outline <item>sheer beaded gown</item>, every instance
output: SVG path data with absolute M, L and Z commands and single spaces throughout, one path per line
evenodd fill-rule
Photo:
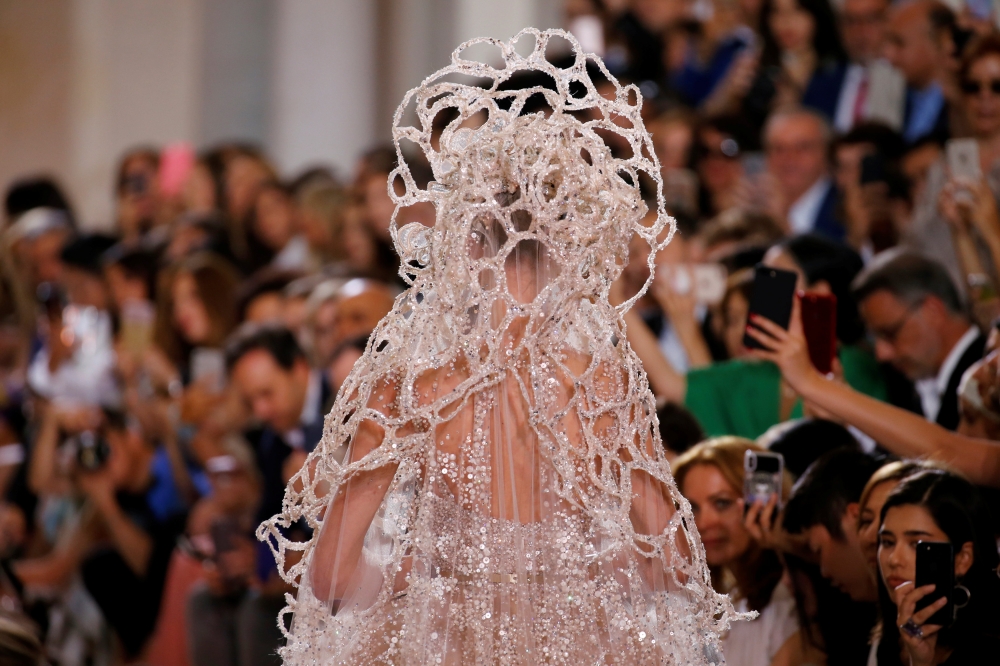
M 478 39 L 460 46 L 449 65 L 409 92 L 395 115 L 393 133 L 400 165 L 389 178 L 389 191 L 397 205 L 392 234 L 408 287 L 378 327 L 327 417 L 323 440 L 288 487 L 282 513 L 261 526 L 257 535 L 270 543 L 285 578 L 299 588 L 284 612 L 293 616 L 283 657 L 286 664 L 449 664 L 723 664 L 717 636 L 737 616 L 726 597 L 714 593 L 689 506 L 675 488 L 658 434 L 653 399 L 639 361 L 625 341 L 622 314 L 639 296 L 615 308 L 608 301 L 609 288 L 627 260 L 629 240 L 637 233 L 654 251 L 670 240 L 674 221 L 664 214 L 658 164 L 640 116 L 641 99 L 635 86 L 620 87 L 594 55 L 585 55 L 567 32 L 525 30 L 508 43 Z M 432 168 L 434 180 L 418 188 L 406 161 L 420 150 Z M 405 220 L 408 205 L 431 202 L 437 211 L 433 228 Z M 655 187 L 656 222 L 649 226 L 639 179 Z M 288 541 L 284 531 L 299 520 L 314 528 L 310 542 Z M 549 62 L 557 41 L 572 53 L 563 68 Z M 481 62 L 463 57 L 470 48 L 494 51 Z

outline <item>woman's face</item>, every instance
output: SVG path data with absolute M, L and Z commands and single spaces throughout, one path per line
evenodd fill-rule
M 774 0 L 768 19 L 770 29 L 781 51 L 791 53 L 799 53 L 811 48 L 816 27 L 815 22 L 811 14 L 800 6 L 795 0 Z M 833 31 L 834 25 L 827 28 Z
M 701 155 L 696 165 L 700 181 L 712 196 L 722 196 L 735 187 L 743 175 L 743 168 L 738 156 L 738 147 L 732 138 L 713 128 L 706 128 L 699 131 L 698 141 Z
M 1000 133 L 1000 54 L 988 54 L 973 63 L 963 84 L 964 97 L 968 118 L 976 137 L 987 138 Z M 997 91 L 992 90 L 997 85 Z
M 749 303 L 740 291 L 734 291 L 723 303 L 725 327 L 722 334 L 723 342 L 730 358 L 738 358 L 747 354 L 747 350 L 743 344 L 743 340 L 749 308 Z
M 206 343 L 209 339 L 211 334 L 211 320 L 199 293 L 194 277 L 189 273 L 178 273 L 172 285 L 173 315 L 174 324 L 181 338 L 190 345 L 197 345 Z
M 899 605 L 903 594 L 910 589 L 908 585 L 901 593 L 896 589 L 905 582 L 914 582 L 916 570 L 916 545 L 918 541 L 949 542 L 949 539 L 936 523 L 930 513 L 923 507 L 915 505 L 903 505 L 890 508 L 886 514 L 880 533 L 878 553 L 879 568 L 884 583 L 894 604 Z
M 195 163 L 184 185 L 183 195 L 185 208 L 188 212 L 197 213 L 209 213 L 215 210 L 217 206 L 215 182 L 208 167 L 203 163 Z
M 256 207 L 255 232 L 263 244 L 273 251 L 280 251 L 295 233 L 295 219 L 292 203 L 282 191 L 272 188 L 267 188 L 260 192 L 256 201 Z
M 743 501 L 741 493 L 729 484 L 716 466 L 708 464 L 697 464 L 690 469 L 684 477 L 681 489 L 682 494 L 690 501 L 696 522 L 706 553 L 707 562 L 711 566 L 726 566 L 741 558 L 751 546 L 751 538 L 743 524 Z
M 873 574 L 878 575 L 878 554 L 880 519 L 882 508 L 890 492 L 898 485 L 898 481 L 890 480 L 881 482 L 872 488 L 865 503 L 860 509 L 858 523 L 858 536 L 861 549 Z

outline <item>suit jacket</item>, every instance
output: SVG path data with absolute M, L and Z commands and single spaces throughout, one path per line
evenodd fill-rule
M 964 352 L 950 377 L 944 394 L 941 398 L 941 405 L 936 420 L 936 424 L 953 431 L 957 429 L 960 418 L 958 403 L 958 391 L 960 380 L 967 369 L 982 358 L 986 341 L 986 337 L 980 334 Z
M 835 185 L 831 184 L 818 211 L 813 225 L 812 232 L 837 242 L 844 242 L 846 233 L 838 214 L 840 203 L 840 195 Z

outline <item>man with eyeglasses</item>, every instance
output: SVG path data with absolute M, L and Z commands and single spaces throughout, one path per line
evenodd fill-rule
M 871 66 L 881 59 L 885 47 L 886 17 L 889 4 L 888 0 L 844 0 L 839 14 L 840 32 L 849 63 L 845 74 L 833 120 L 834 129 L 841 134 L 848 132 L 858 123 L 871 117 L 869 102 L 873 94 L 872 87 Z
M 912 252 L 888 251 L 877 256 L 856 279 L 852 287 L 863 318 L 874 339 L 878 361 L 890 363 L 913 383 L 923 415 L 929 420 L 951 430 L 957 429 L 959 418 L 957 390 L 964 371 L 982 357 L 986 339 L 971 322 L 954 283 L 945 268 L 936 261 Z

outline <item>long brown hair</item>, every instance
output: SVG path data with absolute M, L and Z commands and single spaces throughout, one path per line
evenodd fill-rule
M 740 597 L 745 597 L 750 610 L 761 611 L 769 604 L 773 592 L 784 573 L 784 567 L 777 553 L 773 550 L 761 549 L 754 543 L 742 557 L 738 567 L 710 567 L 713 585 L 719 591 L 730 591 L 735 587 Z M 674 461 L 673 472 L 678 488 L 682 489 L 685 476 L 697 465 L 710 465 L 715 467 L 738 495 L 742 495 L 744 482 L 744 457 L 747 450 L 763 452 L 765 448 L 748 439 L 732 436 L 724 436 L 707 440 L 695 446 Z M 782 501 L 786 500 L 792 485 L 791 477 L 786 470 L 782 485 Z
M 162 350 L 178 364 L 185 363 L 192 346 L 180 338 L 173 322 L 173 286 L 179 275 L 186 274 L 193 278 L 200 299 L 203 303 L 210 322 L 210 334 L 205 346 L 221 347 L 229 334 L 238 323 L 236 298 L 239 285 L 239 273 L 229 262 L 214 253 L 200 252 L 182 259 L 162 273 L 158 286 L 157 317 L 155 340 Z

